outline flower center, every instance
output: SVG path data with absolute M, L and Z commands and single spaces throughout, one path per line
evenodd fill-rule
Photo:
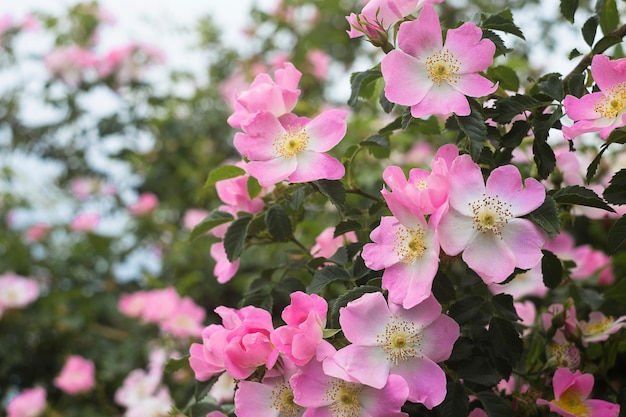
M 421 179 L 417 181 L 416 184 L 415 184 L 418 189 L 423 191 L 424 190 L 428 189 L 428 186 L 425 180 L 423 179 Z
M 310 139 L 310 138 L 305 129 L 298 125 L 296 126 L 291 126 L 280 136 L 274 139 L 273 147 L 276 154 L 286 159 L 291 158 L 305 150 Z
M 626 82 L 622 82 L 614 86 L 601 98 L 594 104 L 594 111 L 598 113 L 603 117 L 608 118 L 615 118 L 626 110 Z
M 612 316 L 606 316 L 603 320 L 596 322 L 582 323 L 581 328 L 582 328 L 582 332 L 584 336 L 591 336 L 600 334 L 606 332 L 610 328 L 614 321 Z
M 460 63 L 448 49 L 443 49 L 426 58 L 425 65 L 428 73 L 427 75 L 430 80 L 438 86 L 440 86 L 444 81 L 451 84 L 456 84 L 461 77 L 457 74 L 460 69 Z
M 547 353 L 550 358 L 554 358 L 557 362 L 559 367 L 566 367 L 571 370 L 576 369 L 580 366 L 580 351 L 572 343 L 566 342 L 564 344 L 554 343 L 548 348 Z
M 330 400 L 329 408 L 332 417 L 357 417 L 361 415 L 361 406 L 358 400 L 358 396 L 362 389 L 362 386 L 339 379 L 333 379 L 330 385 L 326 392 L 326 399 Z
M 389 361 L 398 367 L 399 361 L 406 361 L 414 357 L 419 356 L 421 337 L 420 331 L 413 322 L 409 322 L 402 319 L 401 315 L 394 315 L 386 326 L 385 331 L 377 336 L 377 343 L 379 343 L 386 354 Z
M 587 405 L 584 404 L 581 398 L 577 393 L 569 391 L 563 392 L 558 400 L 552 400 L 555 404 L 564 410 L 579 417 L 587 417 L 590 415 L 590 411 Z
M 293 391 L 287 383 L 282 383 L 275 386 L 274 387 L 271 394 L 271 407 L 278 411 L 286 417 L 294 417 L 300 413 L 304 408 L 294 402 L 294 396 Z
M 394 250 L 402 262 L 408 265 L 413 263 L 418 258 L 422 257 L 427 248 L 425 240 L 425 233 L 424 229 L 420 227 L 414 228 L 402 226 L 397 229 L 394 240 L 395 245 Z
M 513 217 L 509 209 L 510 204 L 501 201 L 497 195 L 492 196 L 483 195 L 482 199 L 469 203 L 471 209 L 473 214 L 473 228 L 483 233 L 490 232 L 501 238 L 501 231 L 504 225 L 508 223 L 509 219 Z

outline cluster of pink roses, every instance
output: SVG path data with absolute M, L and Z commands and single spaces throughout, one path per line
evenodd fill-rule
M 447 359 L 459 334 L 459 327 L 455 321 L 442 313 L 440 304 L 432 297 L 409 309 L 385 300 L 381 292 L 367 293 L 340 310 L 340 326 L 350 345 L 338 350 L 324 339 L 328 306 L 325 300 L 319 296 L 296 292 L 291 294 L 291 303 L 282 311 L 283 326 L 274 329 L 271 314 L 265 310 L 250 306 L 239 310 L 219 306 L 215 311 L 222 319 L 222 324 L 207 325 L 202 334 L 203 344 L 193 343 L 190 349 L 190 364 L 198 380 L 203 381 L 225 372 L 239 381 L 234 400 L 237 416 L 244 417 L 278 414 L 312 416 L 336 413 L 348 415 L 383 415 L 404 416 L 400 409 L 407 400 L 423 404 L 430 409 L 442 402 L 446 393 L 446 376 L 437 363 Z
M 172 286 L 160 290 L 140 291 L 130 294 L 126 294 L 121 297 L 119 303 L 119 310 L 128 317 L 139 318 L 144 322 L 157 324 L 163 333 L 178 338 L 197 337 L 201 334 L 206 313 L 204 309 L 195 304 L 190 297 L 181 297 Z

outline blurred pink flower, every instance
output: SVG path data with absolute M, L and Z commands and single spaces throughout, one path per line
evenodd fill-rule
M 7 406 L 7 417 L 37 417 L 43 414 L 46 407 L 47 401 L 46 399 L 47 395 L 46 391 L 40 387 L 37 387 L 29 389 L 25 389 L 18 395 L 11 400 Z
M 599 342 L 607 340 L 611 334 L 618 332 L 622 328 L 626 327 L 626 316 L 622 316 L 616 319 L 611 316 L 605 316 L 603 313 L 596 311 L 589 313 L 589 321 L 579 321 L 579 325 L 582 333 L 582 341 L 584 346 L 591 342 Z
M 330 258 L 341 247 L 351 242 L 357 242 L 357 237 L 355 232 L 351 231 L 336 237 L 334 237 L 335 227 L 328 227 L 321 232 L 315 239 L 315 244 L 311 249 L 311 256 L 318 257 Z
M 0 317 L 3 311 L 12 308 L 21 308 L 31 303 L 39 297 L 39 287 L 37 283 L 34 279 L 23 277 L 10 272 L 0 275 Z
M 140 195 L 137 201 L 131 204 L 127 207 L 130 214 L 134 216 L 144 216 L 149 214 L 157 208 L 159 204 L 159 200 L 155 194 L 150 192 L 145 192 Z
M 308 51 L 306 57 L 309 64 L 311 68 L 310 71 L 311 75 L 312 75 L 320 80 L 325 80 L 328 76 L 328 68 L 331 60 L 329 55 L 325 52 L 321 50 L 317 49 L 313 49 Z
M 192 299 L 188 297 L 184 297 L 180 301 L 176 309 L 165 320 L 161 322 L 160 327 L 163 332 L 178 338 L 185 338 L 187 337 L 200 338 L 203 328 L 203 324 L 206 314 L 205 310 L 194 303 Z
M 97 62 L 97 57 L 89 50 L 76 46 L 69 46 L 67 47 L 59 47 L 48 52 L 44 58 L 44 62 L 48 70 L 53 77 L 58 78 L 70 86 L 75 87 L 79 86 L 85 79 L 85 73 L 91 69 L 95 69 Z
M 96 383 L 95 378 L 95 367 L 93 362 L 77 355 L 72 355 L 67 360 L 59 375 L 54 380 L 54 385 L 66 393 L 72 395 L 87 392 L 93 389 Z
M 70 230 L 78 232 L 93 232 L 97 227 L 100 221 L 100 215 L 96 213 L 91 213 L 85 212 L 79 214 L 71 221 L 70 226 Z
M 133 82 L 140 81 L 144 71 L 153 65 L 165 62 L 165 56 L 163 52 L 157 48 L 151 45 L 138 43 L 133 43 L 112 49 L 98 62 L 97 69 L 98 76 L 102 79 L 109 77 L 113 77 L 117 86 L 126 84 Z
M 44 238 L 51 229 L 51 225 L 44 223 L 35 223 L 28 227 L 25 233 L 25 241 L 28 243 L 32 243 L 37 242 Z
M 183 217 L 183 228 L 189 231 L 191 231 L 200 223 L 208 216 L 209 212 L 205 210 L 201 209 L 188 209 L 185 213 Z
M 140 317 L 149 299 L 146 291 L 139 291 L 129 294 L 125 294 L 121 295 L 118 305 L 118 308 L 120 312 L 130 317 L 136 318 Z

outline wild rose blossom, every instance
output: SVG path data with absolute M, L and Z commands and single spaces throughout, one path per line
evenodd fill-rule
M 622 316 L 616 319 L 611 316 L 605 316 L 602 312 L 594 311 L 589 314 L 589 321 L 580 321 L 579 325 L 582 335 L 582 341 L 585 346 L 591 342 L 599 342 L 607 340 L 611 334 L 618 332 L 621 328 L 626 327 L 626 316 Z
M 0 318 L 4 310 L 15 308 L 21 308 L 35 301 L 39 296 L 39 285 L 34 279 L 23 277 L 10 272 L 0 275 Z
M 46 67 L 52 76 L 60 79 L 67 84 L 73 87 L 79 86 L 84 80 L 84 76 L 87 71 L 95 68 L 98 62 L 98 58 L 90 51 L 80 47 L 73 46 L 61 47 L 48 52 L 44 59 Z
M 68 394 L 73 395 L 90 391 L 94 388 L 96 383 L 95 378 L 95 366 L 93 362 L 78 355 L 72 355 L 67 360 L 59 375 L 55 378 L 54 383 L 55 386 Z
M 141 194 L 135 202 L 131 204 L 127 207 L 129 212 L 133 216 L 144 216 L 149 214 L 153 211 L 158 207 L 159 203 L 158 197 L 154 193 L 146 192 Z
M 78 232 L 94 232 L 100 222 L 101 217 L 99 214 L 95 213 L 84 212 L 79 214 L 74 217 L 70 223 L 70 230 Z
M 388 304 L 380 292 L 366 294 L 348 304 L 340 310 L 340 322 L 344 335 L 351 343 L 323 361 L 324 372 L 328 375 L 367 385 L 380 390 L 388 383 L 389 375 L 397 375 L 405 379 L 409 388 L 408 401 L 419 403 L 430 409 L 441 403 L 446 396 L 446 381 L 445 372 L 436 364 L 450 357 L 452 348 L 460 333 L 458 324 L 448 316 L 441 314 L 441 307 L 433 295 L 409 310 L 393 303 Z
M 311 249 L 311 255 L 315 257 L 320 257 L 329 258 L 333 256 L 338 249 L 350 242 L 357 242 L 357 235 L 352 231 L 348 232 L 334 238 L 335 227 L 328 227 L 321 232 L 315 240 L 315 244 Z
M 285 180 L 294 183 L 308 182 L 323 179 L 336 180 L 344 177 L 345 169 L 342 163 L 326 153 L 339 143 L 346 133 L 347 127 L 346 119 L 347 111 L 335 109 L 323 112 L 312 120 L 304 117 L 298 117 L 292 114 L 284 116 L 280 119 L 268 112 L 259 112 L 243 125 L 244 133 L 240 132 L 235 135 L 234 144 L 238 151 L 251 161 L 247 164 L 247 170 L 263 186 L 270 186 Z
M 10 401 L 7 406 L 7 417 L 38 417 L 44 413 L 47 403 L 47 394 L 44 388 L 40 387 L 33 388 L 27 389 L 24 390 Z
M 530 220 L 519 218 L 538 208 L 545 200 L 545 188 L 536 180 L 528 177 L 523 183 L 520 173 L 514 165 L 501 166 L 493 170 L 485 184 L 480 167 L 472 161 L 469 155 L 463 155 L 454 160 L 449 173 L 449 210 L 442 218 L 438 226 L 441 247 L 451 257 L 463 252 L 462 259 L 488 284 L 503 281 L 514 272 L 514 268 L 529 269 L 538 264 L 542 257 L 542 248 L 547 236 Z
M 235 111 L 227 120 L 228 124 L 233 128 L 240 129 L 248 122 L 250 118 L 259 112 L 268 112 L 277 117 L 280 117 L 291 112 L 295 106 L 300 95 L 300 91 L 297 87 L 302 75 L 291 63 L 287 62 L 283 67 L 275 71 L 275 82 L 268 73 L 262 73 L 256 76 L 249 89 L 240 94 L 237 98 L 234 105 Z
M 582 374 L 578 369 L 573 373 L 566 368 L 560 368 L 555 371 L 552 382 L 554 389 L 555 400 L 549 401 L 542 399 L 538 399 L 536 404 L 543 405 L 548 405 L 551 411 L 565 417 L 574 417 L 578 416 L 593 417 L 618 417 L 621 406 L 603 400 L 589 399 L 594 383 L 594 378 L 592 374 Z
M 123 85 L 140 80 L 143 72 L 152 65 L 165 62 L 165 56 L 163 52 L 157 48 L 151 45 L 138 43 L 132 43 L 109 50 L 103 58 L 99 60 L 97 67 L 97 71 L 100 78 L 113 77 L 117 85 Z
M 478 74 L 478 72 L 485 70 L 492 64 L 496 46 L 489 39 L 482 39 L 482 30 L 472 23 L 466 22 L 458 28 L 449 30 L 444 45 L 439 19 L 432 5 L 425 4 L 417 20 L 402 23 L 398 33 L 398 48 L 390 52 L 382 59 L 381 68 L 385 84 L 385 95 L 389 101 L 411 107 L 411 115 L 417 118 L 434 114 L 446 115 L 454 113 L 460 116 L 470 115 L 470 107 L 466 96 L 480 97 L 493 93 L 498 85 Z
M 626 125 L 626 58 L 611 60 L 606 55 L 598 54 L 593 57 L 591 65 L 591 74 L 600 91 L 584 95 L 580 98 L 569 95 L 564 98 L 563 105 L 566 113 L 575 123 L 570 126 L 563 126 L 562 131 L 565 139 L 572 139 L 582 134 L 592 132 L 600 132 L 601 139 L 607 139 L 610 133 L 615 129 Z

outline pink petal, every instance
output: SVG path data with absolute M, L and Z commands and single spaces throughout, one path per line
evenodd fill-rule
M 495 51 L 495 47 L 494 43 L 487 39 L 482 39 L 482 30 L 473 23 L 467 22 L 457 28 L 449 30 L 446 36 L 446 40 L 444 48 L 449 50 L 460 63 L 459 74 L 468 74 L 486 70 L 493 62 L 493 58 Z
M 389 304 L 390 312 L 395 315 L 401 315 L 403 319 L 413 323 L 417 326 L 424 327 L 431 325 L 437 318 L 441 316 L 442 308 L 438 301 L 436 299 L 431 293 L 427 298 L 417 305 L 411 308 L 407 309 L 398 304 L 392 303 Z
M 419 59 L 423 59 L 436 51 L 440 50 L 443 45 L 441 28 L 438 16 L 431 4 L 426 4 L 423 8 L 417 20 L 402 23 L 398 32 L 398 46 L 401 50 L 410 55 Z
M 606 118 L 598 118 L 600 119 L 586 120 L 581 120 L 568 127 L 563 125 L 562 130 L 565 139 L 572 139 L 582 134 L 601 131 L 605 131 L 606 134 L 600 136 L 605 139 L 614 128 L 613 124 L 614 120 Z
M 495 83 L 478 74 L 471 73 L 460 75 L 459 81 L 452 85 L 455 89 L 467 96 L 474 97 L 481 97 L 486 96 L 496 91 L 498 87 L 498 83 Z
M 490 284 L 494 282 L 500 282 L 507 278 L 514 270 L 516 263 L 515 256 L 503 240 L 492 233 L 476 233 L 474 238 L 463 252 L 462 258 L 468 265 L 472 269 L 482 278 L 485 283 Z
M 438 225 L 437 229 L 439 234 L 439 240 L 441 247 L 445 253 L 451 256 L 455 256 L 465 249 L 470 243 L 478 232 L 474 229 L 472 217 L 463 215 L 459 213 L 454 209 L 450 209 L 442 218 Z
M 365 294 L 358 299 L 351 302 L 345 307 L 341 308 L 339 321 L 345 337 L 351 342 L 358 345 L 369 346 L 379 346 L 378 335 L 384 332 L 389 318 L 389 309 L 383 295 L 378 292 Z
M 293 160 L 297 160 L 295 170 L 286 178 L 292 183 L 300 183 L 313 181 L 321 179 L 336 180 L 341 179 L 345 174 L 345 169 L 342 163 L 333 157 L 324 153 L 318 153 L 310 151 L 303 151 L 296 156 Z M 259 181 L 262 186 L 264 184 Z
M 272 387 L 256 382 L 244 381 L 240 381 L 234 397 L 235 409 L 237 416 L 244 417 L 257 417 L 261 415 L 269 417 L 277 417 L 281 414 L 278 409 L 272 406 Z
M 468 116 L 471 112 L 469 103 L 465 95 L 449 84 L 444 82 L 440 85 L 433 85 L 430 90 L 419 103 L 411 106 L 411 113 L 413 117 L 418 118 L 424 117 L 430 115 L 447 115 L 454 113 L 460 116 Z
M 469 204 L 477 199 L 482 197 L 486 190 L 485 184 L 480 167 L 473 161 L 469 155 L 462 155 L 455 159 L 449 173 L 449 193 L 450 197 L 449 200 L 450 206 L 465 216 L 474 216 Z
M 420 102 L 432 88 L 433 83 L 428 78 L 424 65 L 411 56 L 400 50 L 393 50 L 383 58 L 381 65 L 382 74 L 386 84 L 385 89 L 385 95 L 388 100 L 395 103 L 403 105 L 414 105 Z
M 600 92 L 594 92 L 596 93 L 587 94 L 580 98 L 569 95 L 565 97 L 563 104 L 565 112 L 569 118 L 575 121 L 587 119 L 597 119 L 602 116 L 593 109 L 598 100 L 602 99 L 604 97 L 604 93 Z
M 401 261 L 394 249 L 396 243 L 394 242 L 396 230 L 402 225 L 393 216 L 385 216 L 381 218 L 380 225 L 371 232 L 370 237 L 374 243 L 366 244 L 363 249 L 362 256 L 367 267 L 376 270 L 380 270 L 391 266 Z
M 385 352 L 379 346 L 361 346 L 353 344 L 341 349 L 335 354 L 324 361 L 323 366 L 324 372 L 328 375 L 343 379 L 347 373 L 351 382 L 358 382 L 379 389 L 383 388 L 387 382 L 389 375 L 389 371 L 390 365 L 386 358 Z
M 359 397 L 359 401 L 362 407 L 367 413 L 362 415 L 393 417 L 406 417 L 407 414 L 399 411 L 402 406 L 406 401 L 409 394 L 409 388 L 404 378 L 396 375 L 389 375 L 387 383 L 381 390 L 365 389 Z
M 599 54 L 593 57 L 591 68 L 591 72 L 596 83 L 601 91 L 605 91 L 610 90 L 613 86 L 626 81 L 626 74 L 623 70 L 624 66 L 619 64 L 624 62 L 623 59 L 624 58 L 612 61 L 607 55 Z
M 537 226 L 528 219 L 513 218 L 502 228 L 502 238 L 514 255 L 516 260 L 515 266 L 522 269 L 528 269 L 537 265 L 542 260 L 542 254 L 541 250 L 546 240 L 546 234 Z
M 448 359 L 452 351 L 454 345 L 460 334 L 459 325 L 451 318 L 445 315 L 439 315 L 437 319 L 430 325 L 424 329 L 423 336 L 421 340 L 421 345 L 422 354 L 435 362 L 440 362 Z
M 491 196 L 496 196 L 503 202 L 509 203 L 512 216 L 517 217 L 525 215 L 531 212 L 543 204 L 545 197 L 545 189 L 543 185 L 533 178 L 527 178 L 523 186 L 521 175 L 517 167 L 510 165 L 501 166 L 492 171 L 487 181 L 486 186 L 487 194 Z
M 310 141 L 308 145 L 308 149 L 317 152 L 327 152 L 339 143 L 346 133 L 347 129 L 346 119 L 347 115 L 347 111 L 335 109 L 323 112 L 308 123 L 305 128 L 310 137 Z
M 286 179 L 296 170 L 298 163 L 296 158 L 292 158 L 286 159 L 282 157 L 264 161 L 250 161 L 247 166 L 247 170 L 250 175 L 256 178 L 261 186 L 268 187 L 276 184 Z
M 446 379 L 444 371 L 435 363 L 431 360 L 425 357 L 419 358 L 417 357 L 410 360 L 402 362 L 399 365 L 392 368 L 391 372 L 404 378 L 409 387 L 409 401 L 423 404 L 426 408 L 431 409 L 441 403 L 445 399 L 446 393 Z

